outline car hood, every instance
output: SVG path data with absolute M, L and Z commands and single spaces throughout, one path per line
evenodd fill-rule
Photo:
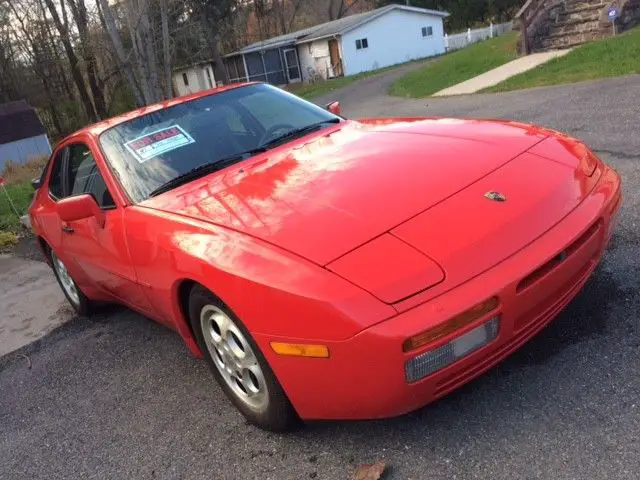
M 532 126 L 517 123 L 444 119 L 418 119 L 410 120 L 376 119 L 357 122 L 346 122 L 278 148 L 145 201 L 142 206 L 194 218 L 243 232 L 324 265 L 441 202 L 506 164 L 548 136 L 547 132 Z

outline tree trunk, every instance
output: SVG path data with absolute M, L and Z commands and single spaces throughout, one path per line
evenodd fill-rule
M 149 83 L 149 72 L 143 54 L 143 41 L 140 33 L 140 29 L 137 26 L 140 21 L 140 13 L 136 9 L 135 11 L 131 2 L 127 2 L 125 5 L 127 9 L 126 19 L 132 45 L 132 50 L 135 58 L 136 68 L 138 72 L 138 80 L 145 104 L 149 104 L 154 103 L 154 97 L 151 86 Z
M 140 46 L 143 60 L 147 67 L 149 82 L 152 94 L 152 102 L 156 102 L 160 100 L 162 96 L 157 69 L 157 65 L 154 42 L 153 41 L 153 34 L 149 17 L 149 7 L 148 0 L 138 0 L 140 15 L 141 36 L 142 42 Z
M 55 5 L 52 0 L 44 0 L 46 4 L 58 31 L 67 57 L 70 65 L 71 74 L 81 99 L 83 106 L 88 118 L 90 122 L 95 122 L 97 118 L 94 108 L 84 82 L 79 66 L 79 60 L 75 52 L 71 42 L 67 25 L 63 25 Z M 65 11 L 64 2 L 61 1 L 61 7 L 64 15 Z
M 34 65 L 34 71 L 42 83 L 43 93 L 46 98 L 46 103 L 50 112 L 52 122 L 57 134 L 59 135 L 67 133 L 66 129 L 63 127 L 55 107 L 56 102 L 54 96 L 55 92 L 50 83 L 50 78 L 43 69 L 41 59 L 46 57 L 40 50 L 37 44 L 29 34 L 28 36 L 29 41 L 33 53 Z
M 93 98 L 97 116 L 100 118 L 107 118 L 107 113 L 106 104 L 104 94 L 99 85 L 100 83 L 98 76 L 96 58 L 94 54 L 89 35 L 87 13 L 84 0 L 69 0 L 69 4 L 71 8 L 73 17 L 79 31 L 82 55 L 85 61 L 88 81 Z M 79 2 L 76 5 L 75 1 Z
M 59 77 L 59 81 L 58 85 L 61 85 L 67 95 L 68 100 L 75 99 L 70 85 L 71 83 L 67 77 L 64 67 L 61 62 L 55 62 L 55 68 Z M 62 54 L 59 49 L 59 46 L 56 41 L 50 26 L 50 22 L 43 22 L 46 30 L 49 43 L 53 52 L 57 54 Z M 46 8 L 42 0 L 38 0 L 38 4 L 44 19 L 46 17 Z
M 119 63 L 124 72 L 126 78 L 135 98 L 137 106 L 141 107 L 145 105 L 144 99 L 140 89 L 137 83 L 130 63 L 125 52 L 113 14 L 107 0 L 97 0 L 102 13 L 108 34 L 115 50 Z
M 170 44 L 167 7 L 167 0 L 160 0 L 161 19 L 162 27 L 162 40 L 163 56 L 164 78 L 164 98 L 168 99 L 173 97 L 171 59 Z
M 201 13 L 201 21 L 205 31 L 207 39 L 214 63 L 214 75 L 217 82 L 221 80 L 226 84 L 229 83 L 229 78 L 220 53 L 217 26 L 213 24 L 204 13 Z
M 288 33 L 287 23 L 285 17 L 285 13 L 286 9 L 285 0 L 274 0 L 275 9 L 275 14 L 277 18 L 279 25 L 280 34 L 284 35 L 284 34 Z

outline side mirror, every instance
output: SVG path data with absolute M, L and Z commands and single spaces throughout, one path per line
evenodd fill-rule
M 56 205 L 56 210 L 62 221 L 69 222 L 95 217 L 99 225 L 102 227 L 104 226 L 104 213 L 100 208 L 93 197 L 87 194 L 78 195 L 70 197 L 60 200 Z
M 333 101 L 335 102 L 328 103 L 325 107 L 325 109 L 334 114 L 340 116 L 341 114 L 341 109 L 340 102 L 338 101 Z
M 36 177 L 31 180 L 31 184 L 34 190 L 38 190 L 39 189 L 41 185 L 40 181 L 40 177 Z

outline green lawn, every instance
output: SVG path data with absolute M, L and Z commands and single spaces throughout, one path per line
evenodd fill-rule
M 419 98 L 428 96 L 448 87 L 455 85 L 506 63 L 516 58 L 517 32 L 513 32 L 481 42 L 445 55 L 431 62 L 421 69 L 411 72 L 392 83 L 389 93 L 396 96 Z
M 534 87 L 562 84 L 617 76 L 635 73 L 640 73 L 640 26 L 618 36 L 586 44 L 575 49 L 565 56 L 550 61 L 534 69 L 511 78 L 484 91 L 489 92 L 499 92 Z
M 6 186 L 6 190 L 21 215 L 25 214 L 33 196 L 34 192 L 30 182 L 26 181 Z M 16 232 L 20 230 L 20 225 L 18 217 L 12 211 L 4 189 L 0 186 L 0 231 L 5 231 Z
M 359 80 L 395 69 L 407 64 L 403 63 L 366 72 L 350 76 L 339 77 L 325 81 L 321 81 L 314 83 L 291 84 L 286 87 L 286 90 L 308 100 L 313 98 L 330 92 L 343 87 L 355 81 Z M 414 61 L 424 61 L 424 59 Z
M 346 76 L 318 82 L 306 84 L 289 85 L 286 89 L 292 93 L 309 100 L 315 97 L 343 87 L 351 83 L 355 80 L 355 76 L 346 77 Z

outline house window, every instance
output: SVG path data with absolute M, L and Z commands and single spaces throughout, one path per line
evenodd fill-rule
M 188 87 L 189 85 L 188 77 L 186 72 L 182 74 L 182 78 L 184 83 L 184 85 Z
M 433 27 L 431 26 L 427 27 L 422 27 L 422 35 L 423 37 L 432 36 L 433 34 Z
M 362 38 L 364 39 L 357 39 L 356 42 L 356 49 L 359 49 L 357 50 L 368 48 L 368 42 L 367 38 Z

